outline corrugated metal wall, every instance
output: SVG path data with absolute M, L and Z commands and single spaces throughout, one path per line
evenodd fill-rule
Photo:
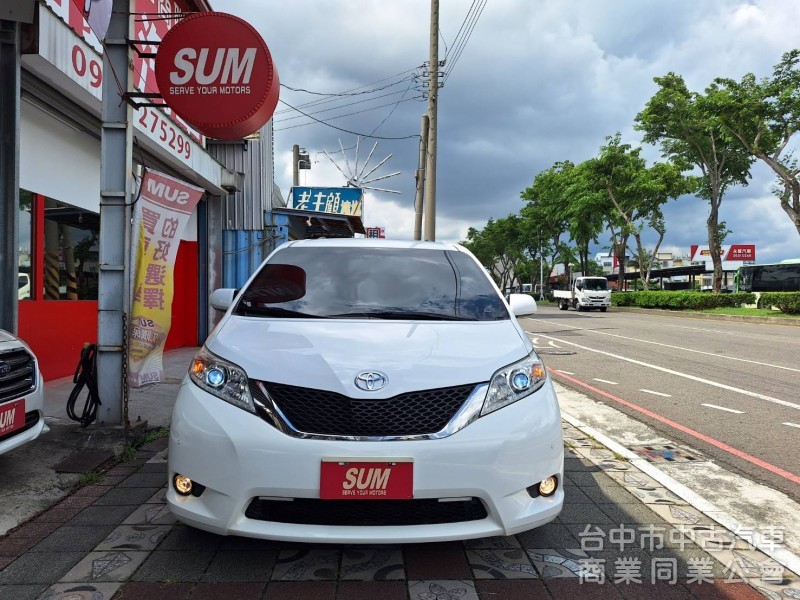
M 258 137 L 235 142 L 212 141 L 208 143 L 208 152 L 225 167 L 244 174 L 244 189 L 223 198 L 223 230 L 260 231 L 264 229 L 264 215 L 271 206 L 273 187 L 273 164 L 272 121 L 259 130 Z

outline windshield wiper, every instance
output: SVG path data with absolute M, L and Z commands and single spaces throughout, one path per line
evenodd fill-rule
M 327 317 L 279 307 L 265 306 L 246 306 L 242 303 L 237 308 L 234 314 L 242 316 L 284 317 L 313 318 L 318 318 L 323 319 Z
M 378 310 L 374 311 L 352 312 L 330 315 L 329 318 L 370 318 L 392 320 L 422 320 L 445 321 L 475 321 L 475 318 L 461 317 L 453 315 L 418 311 L 399 311 Z

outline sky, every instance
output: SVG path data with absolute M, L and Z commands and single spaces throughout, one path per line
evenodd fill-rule
M 621 132 L 624 142 L 642 146 L 641 133 L 634 130 L 634 119 L 657 90 L 652 78 L 672 71 L 683 76 L 690 90 L 701 92 L 717 77 L 769 76 L 783 53 L 799 46 L 800 1 L 785 0 L 487 0 L 477 20 L 468 19 L 472 0 L 440 0 L 439 57 L 446 60 L 444 85 L 439 93 L 436 240 L 456 242 L 465 239 L 469 227 L 483 228 L 489 218 L 502 218 L 521 210 L 520 194 L 538 174 L 563 159 L 578 163 L 596 156 L 606 137 Z M 357 134 L 399 138 L 420 135 L 420 118 L 427 110 L 419 66 L 429 59 L 430 5 L 429 0 L 294 0 L 212 0 L 213 8 L 243 17 L 261 31 L 281 77 L 281 101 L 275 115 L 275 180 L 286 197 L 292 182 L 292 144 L 308 149 L 312 169 L 301 171 L 300 185 L 341 186 L 347 181 L 323 150 L 346 172 L 355 166 Z M 722 202 L 721 215 L 731 233 L 724 244 L 755 244 L 757 263 L 800 257 L 800 236 L 771 193 L 775 181 L 767 167 L 756 162 L 749 186 L 730 189 Z M 364 226 L 384 226 L 389 239 L 413 238 L 415 177 L 419 153 L 419 137 L 400 140 L 359 138 L 359 170 L 376 140 L 378 144 L 369 167 L 392 155 L 373 175 L 401 174 L 373 184 L 402 193 L 367 192 L 364 207 Z M 706 244 L 707 201 L 684 196 L 665 206 L 667 234 L 660 250 L 686 256 L 692 244 Z M 592 252 L 606 251 L 610 240 L 604 232 Z M 644 153 L 651 161 L 659 158 L 658 148 L 646 144 Z M 287 107 L 287 103 L 329 124 L 318 123 Z M 645 235 L 645 245 L 654 246 L 655 236 Z

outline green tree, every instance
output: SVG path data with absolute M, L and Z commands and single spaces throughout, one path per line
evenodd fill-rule
M 776 193 L 782 208 L 800 234 L 800 170 L 791 152 L 786 151 L 790 141 L 800 129 L 800 50 L 795 50 L 784 54 L 780 63 L 775 66 L 772 77 L 758 81 L 753 73 L 745 75 L 739 83 L 731 79 L 717 78 L 711 88 L 711 95 L 722 123 L 751 156 L 763 162 L 776 174 L 778 181 Z
M 653 78 L 660 88 L 636 117 L 636 129 L 644 132 L 644 141 L 653 144 L 659 143 L 663 154 L 678 164 L 692 165 L 698 169 L 701 175 L 698 180 L 698 195 L 709 202 L 709 214 L 706 221 L 709 247 L 714 267 L 713 292 L 719 293 L 722 281 L 722 270 L 720 247 L 726 231 L 720 228 L 720 207 L 725 193 L 731 185 L 747 185 L 750 167 L 755 160 L 738 141 L 733 138 L 722 122 L 718 111 L 714 88 L 707 88 L 705 95 L 689 91 L 682 77 L 672 72 L 662 77 Z
M 623 230 L 623 237 L 632 236 L 636 244 L 635 254 L 638 258 L 639 275 L 647 286 L 650 277 L 651 263 L 647 261 L 642 240 L 643 228 L 648 225 L 660 235 L 653 252 L 657 253 L 666 232 L 662 209 L 666 202 L 693 190 L 694 179 L 683 176 L 682 168 L 671 162 L 655 164 L 648 168 L 645 160 L 640 156 L 641 148 L 621 143 L 621 137 L 618 132 L 615 136 L 606 138 L 607 144 L 601 147 L 599 158 L 589 162 L 589 173 L 605 191 Z
M 526 223 L 525 227 L 531 240 L 541 241 L 542 249 L 542 259 L 549 268 L 545 268 L 545 272 L 548 276 L 553 266 L 559 261 L 561 251 L 565 246 L 564 236 L 568 234 L 569 227 L 568 196 L 566 188 L 568 174 L 575 168 L 572 162 L 565 161 L 557 163 L 549 169 L 538 174 L 531 185 L 521 193 L 521 199 L 527 203 L 520 212 L 522 218 Z
M 599 189 L 592 175 L 590 165 L 587 161 L 578 165 L 568 173 L 566 184 L 566 194 L 568 198 L 567 213 L 570 237 L 577 247 L 578 259 L 578 270 L 583 273 L 588 273 L 590 269 L 589 250 L 590 243 L 597 243 L 599 234 L 603 231 L 604 215 L 607 211 L 608 202 L 603 190 Z
M 522 221 L 519 216 L 512 214 L 505 218 L 496 220 L 490 219 L 481 231 L 471 227 L 468 231 L 467 240 L 461 243 L 474 254 L 494 278 L 500 289 L 504 290 L 513 284 L 517 278 L 517 267 L 524 258 L 524 247 L 525 241 L 523 237 Z

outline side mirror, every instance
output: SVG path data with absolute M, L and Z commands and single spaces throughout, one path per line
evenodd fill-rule
M 512 313 L 516 316 L 523 316 L 533 314 L 537 312 L 537 306 L 535 300 L 530 296 L 526 294 L 510 294 L 508 300 Z
M 210 297 L 210 303 L 213 308 L 220 311 L 227 311 L 233 303 L 233 301 L 238 291 L 238 290 L 230 288 L 221 288 L 223 289 L 218 289 L 213 292 Z

